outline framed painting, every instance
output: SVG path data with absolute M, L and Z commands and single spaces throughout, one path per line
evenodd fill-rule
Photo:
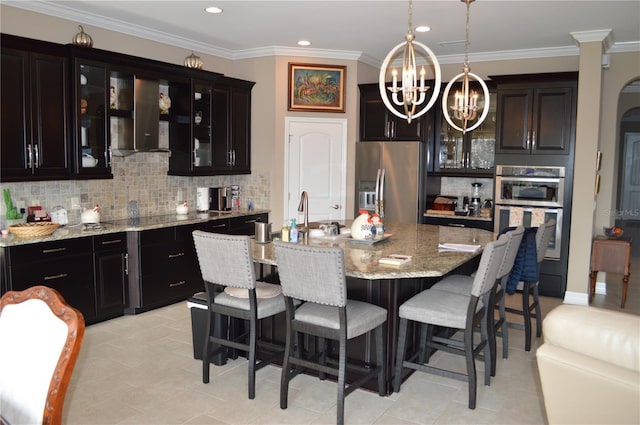
M 289 81 L 288 110 L 293 111 L 345 112 L 345 92 L 346 66 L 289 63 Z

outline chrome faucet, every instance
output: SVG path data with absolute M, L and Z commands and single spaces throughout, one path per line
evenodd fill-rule
M 298 206 L 298 212 L 304 212 L 304 226 L 303 230 L 305 233 L 308 232 L 308 195 L 306 191 L 303 191 L 301 194 L 300 202 Z

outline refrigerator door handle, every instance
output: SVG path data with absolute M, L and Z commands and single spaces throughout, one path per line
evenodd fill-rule
M 381 169 L 377 169 L 376 184 L 375 191 L 374 208 L 374 212 L 378 214 L 379 213 L 380 191 L 380 187 Z
M 384 197 L 385 174 L 385 169 L 382 169 L 380 180 L 380 187 L 379 192 L 380 196 L 379 207 L 379 215 L 381 219 L 385 219 L 384 218 L 385 212 L 384 214 L 385 209 L 384 204 L 385 204 Z

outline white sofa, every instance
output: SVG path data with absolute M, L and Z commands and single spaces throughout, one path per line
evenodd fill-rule
M 543 323 L 544 343 L 536 353 L 548 423 L 553 424 L 640 424 L 640 316 L 591 307 L 572 305 L 561 305 L 548 313 Z

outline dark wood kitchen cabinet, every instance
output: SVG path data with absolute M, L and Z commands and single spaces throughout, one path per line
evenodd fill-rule
M 68 62 L 65 50 L 60 45 L 1 34 L 1 100 L 0 177 L 2 181 L 55 180 L 69 179 L 71 173 L 69 145 L 68 86 Z
M 155 308 L 185 299 L 204 288 L 191 233 L 195 230 L 204 230 L 204 223 L 132 232 L 128 232 L 129 272 L 129 289 L 130 303 L 126 313 L 137 313 Z
M 562 73 L 549 76 L 543 74 L 538 76 L 490 77 L 498 82 L 497 97 L 496 154 L 568 154 L 575 137 L 575 127 L 577 100 L 577 73 Z
M 378 84 L 359 84 L 360 98 L 360 141 L 387 141 L 391 140 L 404 141 L 424 141 L 427 129 L 426 116 L 429 112 L 408 124 L 406 120 L 400 118 L 391 113 L 384 104 L 380 94 Z M 401 112 L 401 107 L 397 109 Z
M 67 302 L 82 313 L 86 323 L 92 323 L 96 321 L 96 313 L 92 250 L 92 237 L 79 238 L 21 245 L 2 248 L 7 290 L 21 291 L 36 285 L 44 285 L 58 290 Z
M 94 272 L 96 300 L 96 312 L 98 320 L 104 320 L 124 315 L 124 309 L 128 306 L 128 271 L 127 238 L 125 232 L 120 232 L 95 236 L 93 238 Z
M 169 175 L 204 175 L 249 174 L 251 170 L 250 154 L 251 150 L 251 90 L 255 83 L 216 75 L 208 79 L 192 79 L 192 137 L 171 138 L 171 156 L 169 162 Z

